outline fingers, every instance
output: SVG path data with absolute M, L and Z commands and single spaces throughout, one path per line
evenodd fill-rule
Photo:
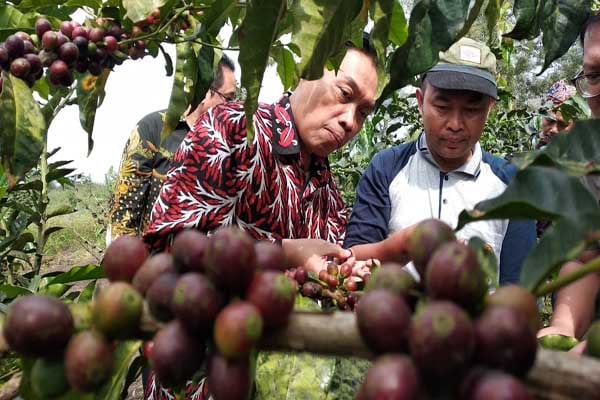
M 580 355 L 583 355 L 586 349 L 587 345 L 587 340 L 581 342 L 575 346 L 570 350 L 569 349 L 569 353 Z

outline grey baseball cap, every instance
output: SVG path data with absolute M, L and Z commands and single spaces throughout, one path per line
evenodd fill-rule
M 462 38 L 455 43 L 445 52 L 440 52 L 438 64 L 425 73 L 428 83 L 437 88 L 455 90 L 466 90 L 478 92 L 489 96 L 495 99 L 498 99 L 497 87 L 495 78 L 496 70 L 496 58 L 489 48 L 484 44 L 468 38 Z

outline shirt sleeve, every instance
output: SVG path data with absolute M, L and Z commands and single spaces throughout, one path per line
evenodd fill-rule
M 500 266 L 499 281 L 500 285 L 515 284 L 519 284 L 522 266 L 525 259 L 536 243 L 536 230 L 535 221 L 529 220 L 510 220 L 508 226 L 502 246 L 500 257 Z
M 392 154 L 384 152 L 376 155 L 373 159 L 360 179 L 357 188 L 356 197 L 351 216 L 348 225 L 344 245 L 345 248 L 360 244 L 373 243 L 383 240 L 388 236 L 388 223 L 390 216 L 391 205 L 389 194 L 389 178 L 387 175 L 390 169 L 389 164 L 386 169 L 385 161 L 389 161 L 390 157 L 385 157 L 386 154 Z
M 109 229 L 111 241 L 122 235 L 141 235 L 143 215 L 148 197 L 155 155 L 153 150 L 154 146 L 148 144 L 150 127 L 141 120 L 130 135 L 123 153 L 114 190 L 111 199 L 111 207 L 109 213 Z
M 151 212 L 149 225 L 144 235 L 144 239 L 150 246 L 153 252 L 163 250 L 176 233 L 186 228 L 196 228 L 204 232 L 209 232 L 220 226 L 235 224 L 235 212 L 240 190 L 240 179 L 236 179 L 236 171 L 242 155 L 249 145 L 246 143 L 245 129 L 239 129 L 246 123 L 237 110 L 221 107 L 216 107 L 203 114 L 194 127 L 186 136 L 175 154 L 164 184 Z M 235 118 L 228 117 L 229 112 L 235 113 Z

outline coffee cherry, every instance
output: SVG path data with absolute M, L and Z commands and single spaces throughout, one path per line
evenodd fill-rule
M 62 21 L 60 25 L 60 32 L 70 39 L 72 38 L 72 34 L 75 27 L 74 26 L 70 21 Z
M 67 42 L 60 46 L 59 51 L 58 49 L 59 58 L 69 65 L 74 63 L 79 57 L 79 50 L 77 45 L 71 42 Z
M 28 61 L 24 58 L 18 58 L 14 60 L 13 60 L 10 66 L 10 73 L 19 78 L 24 78 L 29 74 L 31 67 Z
M 51 50 L 57 47 L 58 43 L 58 36 L 56 32 L 52 31 L 48 31 L 43 34 L 42 39 L 42 47 L 47 50 Z
M 25 54 L 24 57 L 29 63 L 31 68 L 30 70 L 30 74 L 33 75 L 38 74 L 38 72 L 42 70 L 42 63 L 39 56 L 35 54 Z
M 38 38 L 42 38 L 44 33 L 51 30 L 51 26 L 50 22 L 46 19 L 42 18 L 40 18 L 36 20 L 35 26 L 35 30 L 38 37 Z
M 9 35 L 5 41 L 4 46 L 8 53 L 9 58 L 14 59 L 18 58 L 23 56 L 24 52 L 24 43 L 22 39 L 14 35 Z

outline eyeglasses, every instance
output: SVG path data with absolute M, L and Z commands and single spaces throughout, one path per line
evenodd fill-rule
M 600 95 L 600 73 L 595 73 L 585 74 L 581 70 L 571 81 L 575 86 L 580 95 L 585 98 L 591 98 Z
M 213 94 L 217 94 L 224 102 L 229 102 L 234 101 L 235 97 L 235 93 L 226 95 L 220 92 L 220 91 L 213 87 L 210 87 L 209 89 Z

